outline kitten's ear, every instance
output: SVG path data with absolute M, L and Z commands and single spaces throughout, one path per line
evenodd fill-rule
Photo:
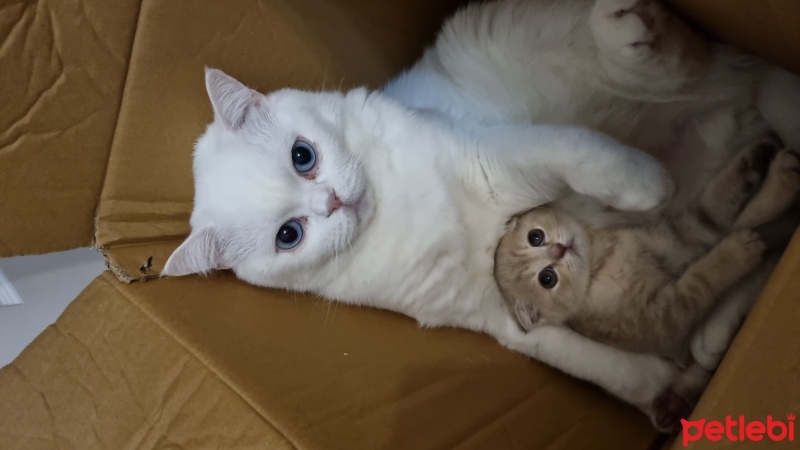
M 224 268 L 222 254 L 220 250 L 220 239 L 217 232 L 211 227 L 204 227 L 196 231 L 192 231 L 185 241 L 176 249 L 167 261 L 161 273 L 162 276 L 180 276 L 198 273 L 205 273 L 212 270 Z
M 246 86 L 220 70 L 211 68 L 205 68 L 206 88 L 213 107 L 215 116 L 228 130 L 233 131 L 241 129 L 253 107 L 257 106 L 262 99 L 262 95 Z
M 512 216 L 506 223 L 506 230 L 512 230 L 516 229 L 518 218 L 517 216 Z

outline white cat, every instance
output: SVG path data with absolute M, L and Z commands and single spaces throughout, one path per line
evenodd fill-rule
M 652 402 L 675 379 L 675 368 L 656 357 L 624 352 L 590 341 L 565 328 L 543 326 L 524 334 L 503 302 L 492 275 L 494 249 L 509 216 L 575 191 L 624 210 L 648 210 L 670 195 L 671 183 L 654 160 L 599 134 L 583 129 L 529 124 L 533 122 L 586 125 L 659 156 L 679 182 L 679 191 L 673 207 L 697 191 L 702 175 L 713 172 L 727 157 L 728 138 L 739 126 L 739 111 L 764 99 L 751 94 L 756 81 L 752 71 L 741 70 L 739 55 L 718 47 L 694 57 L 683 52 L 700 41 L 673 18 L 649 2 L 599 0 L 594 7 L 588 1 L 551 1 L 531 2 L 507 1 L 471 6 L 450 20 L 435 45 L 414 68 L 379 92 L 313 93 L 285 90 L 262 96 L 216 70 L 207 70 L 206 81 L 216 118 L 195 146 L 196 195 L 191 234 L 166 263 L 163 275 L 181 275 L 229 267 L 245 281 L 258 285 L 313 292 L 335 300 L 393 310 L 412 316 L 425 326 L 456 326 L 489 333 L 503 344 L 598 385 L 650 413 Z M 727 346 L 726 336 L 739 310 L 731 306 L 714 337 Z M 800 92 L 800 81 L 780 74 L 785 85 Z M 777 114 L 772 102 L 764 101 L 766 115 Z

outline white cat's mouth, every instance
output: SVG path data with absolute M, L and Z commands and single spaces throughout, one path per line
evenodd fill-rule
M 328 211 L 326 217 L 330 217 L 335 214 L 342 213 L 354 216 L 357 222 L 360 222 L 363 215 L 365 192 L 360 193 L 355 199 L 343 200 L 339 199 L 335 191 L 334 190 L 329 199 L 327 207 Z
M 354 201 L 348 204 L 347 207 L 352 210 L 358 224 L 361 224 L 364 220 L 368 219 L 371 214 L 372 207 L 369 192 L 368 190 L 364 190 L 358 198 Z

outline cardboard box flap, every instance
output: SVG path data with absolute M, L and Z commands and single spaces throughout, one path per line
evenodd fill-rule
M 0 425 L 0 448 L 18 448 L 10 435 L 49 436 L 63 434 L 76 443 L 93 439 L 91 429 L 97 429 L 104 448 L 151 448 L 159 433 L 182 438 L 191 426 L 198 437 L 187 448 L 211 448 L 211 436 L 231 425 L 221 438 L 239 437 L 220 448 L 243 448 L 239 443 L 265 439 L 257 448 L 281 448 L 284 442 L 302 449 L 411 449 L 560 448 L 596 450 L 647 449 L 657 437 L 646 416 L 592 387 L 499 346 L 491 338 L 462 330 L 423 330 L 408 318 L 381 310 L 348 307 L 294 294 L 275 292 L 246 285 L 225 272 L 209 278 L 165 279 L 155 283 L 118 284 L 108 275 L 95 282 L 58 323 L 11 366 L 0 373 L 0 397 L 33 403 L 28 413 Z M 147 445 L 122 445 L 147 430 Z M 1 405 L 3 417 L 14 416 Z M 43 405 L 50 403 L 52 419 Z M 78 449 L 98 446 L 73 445 Z M 227 391 L 235 391 L 236 402 Z
M 102 186 L 139 11 L 139 0 L 109 2 L 104 0 L 82 0 L 78 1 L 47 1 L 5 2 L 0 11 L 0 102 L 0 215 L 0 257 L 62 250 L 92 244 L 95 211 Z
M 202 449 L 265 448 L 278 450 L 295 448 L 287 439 L 203 364 L 116 290 L 120 283 L 108 272 L 91 284 L 68 308 L 56 324 L 48 328 L 10 365 L 0 370 L 0 449 L 113 449 L 180 448 Z
M 204 86 L 204 66 L 218 66 L 253 87 L 264 92 L 289 86 L 307 89 L 350 87 L 365 84 L 377 87 L 404 66 L 412 63 L 425 45 L 433 39 L 444 17 L 454 10 L 458 0 L 431 2 L 423 0 L 382 2 L 356 1 L 320 1 L 194 2 L 187 0 L 165 2 L 144 0 L 106 180 L 97 214 L 96 241 L 122 279 L 129 280 L 158 274 L 169 255 L 187 234 L 193 196 L 191 157 L 194 142 L 213 117 Z M 149 259 L 152 268 L 145 273 L 139 271 Z

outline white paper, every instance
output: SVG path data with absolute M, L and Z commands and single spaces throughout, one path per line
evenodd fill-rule
M 8 279 L 2 269 L 0 269 L 0 306 L 4 306 L 17 305 L 22 303 L 22 299 L 17 291 Z

